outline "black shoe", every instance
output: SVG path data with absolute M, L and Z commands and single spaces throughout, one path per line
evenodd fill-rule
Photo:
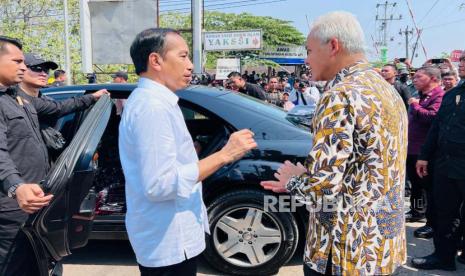
M 443 262 L 433 254 L 427 256 L 418 258 L 413 258 L 411 262 L 411 263 L 414 268 L 428 270 L 434 270 L 439 269 L 437 270 L 455 271 L 456 269 L 455 261 L 449 264 L 447 264 Z
M 420 213 L 412 210 L 406 213 L 405 214 L 405 218 L 406 222 L 425 222 L 426 220 L 425 215 Z
M 429 239 L 433 237 L 434 231 L 432 227 L 427 225 L 426 225 L 419 228 L 414 231 L 414 235 L 416 238 L 420 238 Z
M 465 253 L 463 249 L 461 254 L 461 256 L 460 254 L 457 258 L 457 261 L 463 264 L 465 264 Z

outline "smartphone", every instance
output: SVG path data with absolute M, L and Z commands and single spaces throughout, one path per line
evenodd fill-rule
M 440 58 L 438 59 L 431 59 L 431 63 L 434 64 L 440 64 L 444 62 L 444 59 Z
M 405 62 L 406 60 L 406 58 L 399 58 L 399 60 L 398 58 L 399 62 Z

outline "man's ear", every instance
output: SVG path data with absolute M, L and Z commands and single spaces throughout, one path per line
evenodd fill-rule
M 163 58 L 157 53 L 152 53 L 149 55 L 148 62 L 148 66 L 152 68 L 156 71 L 160 71 L 161 70 L 161 66 L 163 63 Z
M 336 56 L 340 51 L 341 50 L 339 41 L 338 39 L 333 37 L 329 40 L 328 45 L 330 53 L 330 56 Z

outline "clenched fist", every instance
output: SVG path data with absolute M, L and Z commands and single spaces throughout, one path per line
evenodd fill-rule
M 248 129 L 244 129 L 233 133 L 230 137 L 226 145 L 220 151 L 226 163 L 230 163 L 235 161 L 241 158 L 249 151 L 257 147 L 257 144 L 254 139 L 254 133 Z

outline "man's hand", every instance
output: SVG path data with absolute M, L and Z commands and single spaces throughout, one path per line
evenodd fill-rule
M 232 133 L 226 145 L 222 148 L 220 152 L 223 159 L 226 163 L 230 163 L 235 161 L 241 158 L 249 151 L 257 147 L 255 140 L 253 139 L 254 133 L 248 129 L 245 129 Z
M 416 165 L 416 171 L 419 177 L 422 178 L 428 175 L 427 167 L 428 165 L 428 161 L 422 160 L 417 160 Z
M 101 96 L 106 95 L 110 95 L 110 94 L 106 89 L 103 89 L 99 90 L 92 94 L 95 98 L 97 101 Z
M 31 214 L 36 212 L 43 207 L 48 205 L 53 197 L 53 195 L 47 195 L 46 197 L 40 186 L 36 184 L 21 184 L 16 190 L 16 198 L 20 208 L 27 213 Z
M 289 181 L 291 177 L 295 176 L 299 176 L 306 172 L 307 170 L 300 162 L 295 165 L 291 163 L 288 159 L 277 171 L 274 175 L 278 181 L 268 180 L 270 181 L 263 181 L 260 183 L 263 188 L 267 190 L 271 190 L 277 193 L 283 193 L 287 192 L 286 185 Z
M 419 103 L 419 99 L 412 97 L 410 99 L 409 97 L 408 103 L 409 105 L 413 103 L 417 103 L 418 104 Z

